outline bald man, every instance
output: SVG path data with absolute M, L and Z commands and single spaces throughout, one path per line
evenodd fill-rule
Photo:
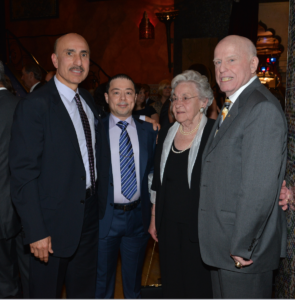
M 221 90 L 226 93 L 227 99 L 209 137 L 203 156 L 201 176 L 199 212 L 199 237 L 201 253 L 204 262 L 213 267 L 212 278 L 214 298 L 272 298 L 272 282 L 273 270 L 278 268 L 280 257 L 284 257 L 286 253 L 286 222 L 284 213 L 278 204 L 285 171 L 287 152 L 287 123 L 279 102 L 260 82 L 256 75 L 258 60 L 255 47 L 250 40 L 237 36 L 228 36 L 219 42 L 215 49 L 214 58 L 216 80 Z
M 65 283 L 67 298 L 94 298 L 95 288 L 98 233 L 98 221 L 104 214 L 107 194 L 101 188 L 108 185 L 108 164 L 103 163 L 108 159 L 109 150 L 106 135 L 90 94 L 77 86 L 88 76 L 90 50 L 86 41 L 81 35 L 71 33 L 61 37 L 56 41 L 52 61 L 56 69 L 56 75 L 45 85 L 30 95 L 17 106 L 12 129 L 12 137 L 10 145 L 11 188 L 13 201 L 21 219 L 25 235 L 24 242 L 29 245 L 32 253 L 30 264 L 30 298 L 60 298 L 63 284 Z

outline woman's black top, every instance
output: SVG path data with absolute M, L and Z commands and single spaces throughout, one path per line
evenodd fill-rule
M 165 213 L 167 218 L 174 221 L 184 223 L 188 223 L 188 218 L 190 206 L 190 192 L 188 182 L 187 170 L 188 166 L 188 161 L 189 149 L 181 153 L 175 153 L 170 149 L 165 168 L 166 176 L 166 189 L 165 202 L 167 203 Z M 172 148 L 177 151 L 178 151 L 174 145 L 174 142 Z
M 155 157 L 154 172 L 152 188 L 157 193 L 156 200 L 156 228 L 159 234 L 161 230 L 161 224 L 164 212 L 170 211 L 169 215 L 175 217 L 175 221 L 186 219 L 186 221 L 189 226 L 191 242 L 192 241 L 198 242 L 198 217 L 199 195 L 199 188 L 201 173 L 202 155 L 215 120 L 208 119 L 202 135 L 201 141 L 197 157 L 193 167 L 191 178 L 191 188 L 188 189 L 187 169 L 188 165 L 188 150 L 182 154 L 174 154 L 177 155 L 183 156 L 183 162 L 179 156 L 179 158 L 169 155 L 166 163 L 162 181 L 161 183 L 160 169 L 163 146 L 166 136 L 170 128 L 173 124 L 164 127 L 159 131 L 158 140 Z M 169 180 L 173 180 L 175 184 L 170 184 Z M 179 177 L 177 182 L 175 177 L 173 176 Z M 175 213 L 177 208 L 179 209 L 175 216 Z M 176 162 L 177 167 L 173 167 Z M 173 189 L 173 194 L 170 190 Z
M 145 106 L 145 108 L 140 110 L 134 110 L 132 114 L 135 115 L 143 115 L 149 117 L 150 117 L 157 112 L 156 111 L 152 106 Z

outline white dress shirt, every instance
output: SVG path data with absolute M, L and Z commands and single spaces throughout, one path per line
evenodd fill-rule
M 139 144 L 136 126 L 132 116 L 128 117 L 125 121 L 129 123 L 126 129 L 129 135 L 131 141 L 134 154 L 135 167 L 137 184 L 137 192 L 133 196 L 130 201 L 121 193 L 121 176 L 120 165 L 119 144 L 120 136 L 122 131 L 121 128 L 116 125 L 121 120 L 116 117 L 112 114 L 110 114 L 109 121 L 109 134 L 110 140 L 111 158 L 113 178 L 114 196 L 114 203 L 122 203 L 126 204 L 139 199 L 140 195 L 140 177 L 139 154 Z
M 231 101 L 232 103 L 230 104 L 229 111 L 233 105 L 238 98 L 239 96 L 244 90 L 248 86 L 258 77 L 256 75 L 250 79 L 247 83 L 238 89 L 235 93 L 228 97 Z
M 96 162 L 95 147 L 95 135 L 94 118 L 94 114 L 80 94 L 78 88 L 76 92 L 71 89 L 62 83 L 54 75 L 54 80 L 62 101 L 64 105 L 67 110 L 72 121 L 75 129 L 79 145 L 81 154 L 83 161 L 86 173 L 86 189 L 91 188 L 91 183 L 89 165 L 89 161 L 87 148 L 85 135 L 81 119 L 77 105 L 74 99 L 76 93 L 78 93 L 84 110 L 88 118 L 89 123 L 91 131 L 92 143 L 94 159 L 95 173 L 95 181 L 97 178 Z
M 40 82 L 41 81 L 38 82 L 31 87 L 30 92 L 31 93 L 34 89 Z

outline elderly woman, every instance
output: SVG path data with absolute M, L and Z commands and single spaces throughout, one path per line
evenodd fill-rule
M 213 103 L 213 92 L 206 77 L 195 71 L 186 71 L 172 79 L 172 110 L 177 122 L 165 127 L 159 132 L 158 142 L 155 160 L 155 167 L 151 192 L 151 201 L 156 200 L 153 205 L 151 222 L 149 231 L 153 238 L 159 242 L 161 276 L 163 287 L 164 298 L 212 298 L 211 280 L 209 267 L 204 264 L 201 258 L 198 239 L 198 217 L 199 189 L 202 154 L 215 120 L 208 119 L 205 115 L 208 107 Z

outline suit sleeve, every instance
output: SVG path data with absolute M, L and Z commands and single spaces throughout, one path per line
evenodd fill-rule
M 279 189 L 283 182 L 278 182 L 286 147 L 286 127 L 284 118 L 279 110 L 274 104 L 265 101 L 254 106 L 245 125 L 241 151 L 242 167 L 241 189 L 236 206 L 236 219 L 230 247 L 231 254 L 245 258 L 250 259 L 255 247 L 258 242 L 274 206 L 278 205 L 277 201 Z
M 39 199 L 39 190 L 38 181 L 41 171 L 41 164 L 44 142 L 44 132 L 42 116 L 40 112 L 42 105 L 39 99 L 31 99 L 22 100 L 19 104 L 15 113 L 13 122 L 9 156 L 11 173 L 11 193 L 13 202 L 21 218 L 22 225 L 23 225 L 25 234 L 24 243 L 26 244 L 34 242 L 49 236 L 44 224 Z

